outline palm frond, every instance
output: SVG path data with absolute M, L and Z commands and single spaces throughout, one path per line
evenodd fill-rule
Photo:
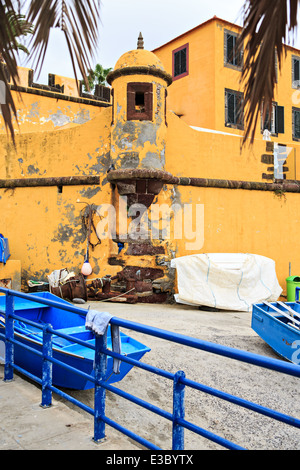
M 97 46 L 98 36 L 98 28 L 100 17 L 100 0 L 31 0 L 28 15 L 28 20 L 37 26 L 30 45 L 37 69 L 41 67 L 44 59 L 49 41 L 51 27 L 60 27 L 64 33 L 73 67 L 75 77 L 77 80 L 77 73 L 76 66 L 78 66 L 80 72 L 86 84 L 88 83 L 87 78 L 87 72 L 91 67 L 90 63 Z
M 17 59 L 19 43 L 16 38 L 25 34 L 32 33 L 32 37 L 29 46 L 33 59 L 34 68 L 39 72 L 42 66 L 49 42 L 51 28 L 60 27 L 64 33 L 73 67 L 76 80 L 77 78 L 77 65 L 85 83 L 88 87 L 87 72 L 91 69 L 90 62 L 96 49 L 98 40 L 98 27 L 100 19 L 100 0 L 30 0 L 27 17 L 23 19 L 20 10 L 20 0 L 1 0 L 0 5 L 0 61 L 2 65 L 0 69 L 0 81 L 4 82 L 6 89 L 6 98 L 5 103 L 0 103 L 4 121 L 14 141 L 14 131 L 12 121 L 13 115 L 17 119 L 16 109 L 6 77 L 5 66 L 12 79 L 14 85 L 17 85 L 18 77 Z M 29 24 L 36 24 L 33 32 L 29 28 Z
M 14 130 L 12 120 L 13 116 L 17 117 L 16 109 L 8 83 L 7 76 L 7 71 L 14 85 L 16 85 L 18 80 L 18 70 L 16 57 L 18 53 L 18 43 L 16 38 L 16 34 L 21 33 L 20 28 L 15 23 L 7 12 L 14 12 L 15 3 L 11 0 L 0 1 L 0 80 L 4 85 L 6 93 L 5 99 L 0 104 L 2 114 L 6 128 L 8 128 L 14 142 Z
M 242 80 L 244 88 L 245 124 L 244 144 L 250 135 L 252 144 L 254 139 L 254 135 L 261 109 L 263 109 L 263 119 L 268 111 L 266 110 L 271 110 L 272 103 L 276 81 L 276 59 L 275 55 L 277 52 L 278 68 L 280 71 L 285 50 L 284 45 L 290 33 L 294 35 L 297 24 L 297 18 L 298 0 L 247 0 L 244 6 L 244 20 L 243 31 L 240 38 L 241 44 L 245 43 L 245 54 L 242 72 Z

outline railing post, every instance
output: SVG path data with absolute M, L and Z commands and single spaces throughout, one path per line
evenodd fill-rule
M 6 295 L 6 306 L 5 329 L 5 358 L 4 377 L 4 381 L 9 381 L 13 380 L 13 376 L 14 352 L 14 345 L 12 341 L 14 337 L 14 321 L 11 315 L 15 314 L 14 313 L 14 296 L 7 292 Z
M 43 355 L 42 364 L 42 400 L 41 407 L 46 408 L 50 407 L 52 404 L 52 392 L 50 387 L 52 386 L 52 366 L 53 366 L 52 362 L 47 359 L 52 357 L 52 333 L 48 331 L 48 327 L 52 325 L 45 325 L 43 329 L 43 344 L 42 351 Z
M 177 418 L 184 418 L 185 414 L 184 397 L 185 385 L 180 382 L 180 378 L 184 378 L 186 374 L 182 371 L 178 371 L 174 376 L 173 391 L 173 420 L 172 443 L 172 450 L 184 450 L 184 429 L 181 425 L 177 423 Z
M 104 441 L 105 436 L 105 423 L 102 418 L 105 414 L 105 410 L 106 390 L 100 385 L 100 381 L 105 379 L 107 372 L 107 355 L 102 352 L 107 347 L 107 332 L 101 336 L 95 335 L 95 362 L 94 364 L 95 378 L 97 381 L 95 385 L 94 398 L 94 441 L 99 443 Z

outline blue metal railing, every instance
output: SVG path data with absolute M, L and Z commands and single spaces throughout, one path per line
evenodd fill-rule
M 67 304 L 63 304 L 56 301 L 2 288 L 0 292 L 6 293 L 5 334 L 0 333 L 0 338 L 5 340 L 5 356 L 4 381 L 12 381 L 14 369 L 42 385 L 42 399 L 41 406 L 46 407 L 51 406 L 52 392 L 56 393 L 94 416 L 94 440 L 99 443 L 105 436 L 105 424 L 109 425 L 149 449 L 160 450 L 157 446 L 105 416 L 106 389 L 172 422 L 172 450 L 184 450 L 184 429 L 187 429 L 216 443 L 228 449 L 243 449 L 242 447 L 196 425 L 185 420 L 185 407 L 184 398 L 186 386 L 195 389 L 295 427 L 300 429 L 300 420 L 290 416 L 199 383 L 186 378 L 183 371 L 179 371 L 174 374 L 150 365 L 116 353 L 107 349 L 106 336 L 95 336 L 95 346 L 55 330 L 49 325 L 42 325 L 20 317 L 14 311 L 14 297 L 19 297 L 52 306 L 75 313 L 83 314 L 86 310 Z M 107 365 L 107 356 L 111 356 L 147 371 L 171 380 L 173 384 L 173 413 L 168 412 L 135 396 L 104 382 Z M 173 342 L 272 370 L 300 378 L 300 366 L 294 364 L 201 340 L 194 338 L 122 319 L 113 316 L 111 323 L 125 328 Z M 94 377 L 84 373 L 52 357 L 52 338 L 53 334 L 73 341 L 95 350 Z M 52 364 L 63 367 L 76 374 L 82 375 L 95 384 L 94 393 L 94 409 L 81 402 L 52 385 Z M 43 343 L 41 352 L 16 340 L 14 336 L 14 320 L 20 320 L 43 330 Z M 43 358 L 42 373 L 42 378 L 36 377 L 14 363 L 14 344 L 29 350 Z

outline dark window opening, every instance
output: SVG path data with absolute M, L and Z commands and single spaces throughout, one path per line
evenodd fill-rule
M 275 112 L 275 129 L 276 133 L 284 133 L 284 107 L 282 106 L 278 106 L 277 104 Z
M 127 120 L 152 120 L 153 110 L 153 87 L 151 83 L 134 82 L 136 83 L 129 83 L 127 86 Z
M 57 186 L 58 194 L 61 194 L 63 191 L 63 186 L 61 185 L 59 185 Z
M 243 99 L 243 93 L 231 90 L 225 90 L 225 126 L 240 129 L 244 129 L 244 120 Z
M 186 49 L 182 49 L 174 54 L 174 76 L 177 76 L 182 74 L 186 72 Z
M 185 45 L 178 48 L 173 51 L 173 78 L 175 79 L 183 77 L 187 75 L 188 75 L 188 44 L 185 44 Z
M 145 96 L 144 92 L 136 92 L 135 97 L 135 111 L 140 113 L 145 112 Z

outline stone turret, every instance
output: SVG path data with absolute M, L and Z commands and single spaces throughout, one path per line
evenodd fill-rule
M 155 54 L 143 48 L 143 39 L 140 32 L 137 49 L 124 53 L 117 62 L 113 71 L 108 74 L 107 81 L 113 88 L 113 116 L 111 130 L 111 157 L 116 169 L 141 168 L 163 170 L 165 159 L 166 111 L 166 103 L 167 87 L 172 81 L 171 75 L 167 74 L 161 62 Z
M 140 302 L 165 302 L 168 296 L 166 292 L 154 292 L 153 283 L 164 277 L 165 269 L 157 265 L 155 256 L 165 256 L 165 249 L 160 240 L 153 240 L 146 224 L 139 233 L 141 216 L 147 214 L 147 210 L 161 190 L 164 184 L 171 180 L 173 176 L 165 171 L 165 146 L 167 126 L 166 117 L 166 105 L 167 87 L 172 83 L 172 78 L 165 70 L 160 60 L 152 52 L 145 50 L 141 32 L 137 44 L 137 48 L 122 55 L 117 62 L 113 71 L 108 74 L 107 81 L 113 88 L 113 103 L 111 133 L 111 157 L 114 169 L 109 172 L 107 177 L 117 190 L 114 195 L 116 213 L 120 214 L 118 204 L 122 202 L 117 196 L 126 196 L 127 216 L 127 224 L 131 217 L 130 225 L 138 228 L 133 236 L 127 233 L 124 237 L 119 229 L 115 242 L 123 244 L 124 248 L 116 256 L 111 258 L 112 264 L 119 264 L 124 267 L 122 271 L 118 273 L 118 278 L 126 283 L 126 290 L 134 291 Z

